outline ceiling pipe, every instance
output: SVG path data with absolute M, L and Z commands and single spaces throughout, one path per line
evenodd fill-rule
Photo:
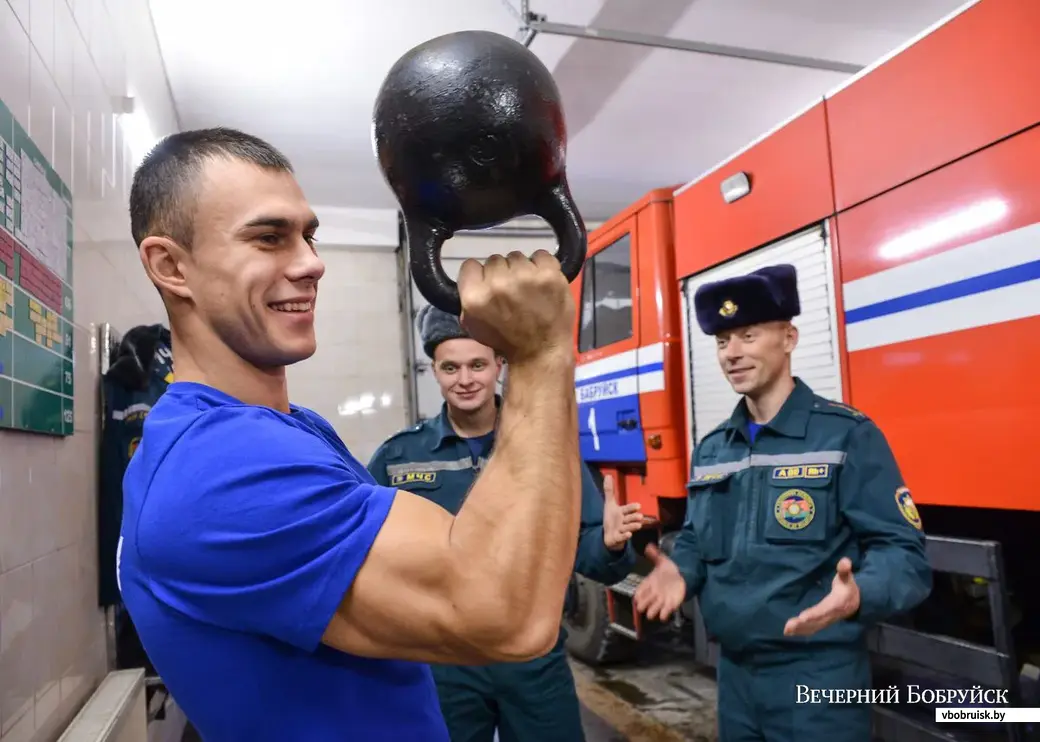
M 844 62 L 735 46 L 672 38 L 664 36 L 618 30 L 549 22 L 545 16 L 529 12 L 529 0 L 522 0 L 521 18 L 523 24 L 519 32 L 521 42 L 528 47 L 538 33 L 590 40 L 595 40 L 660 48 L 795 67 L 851 74 L 856 74 L 863 70 L 864 66 Z

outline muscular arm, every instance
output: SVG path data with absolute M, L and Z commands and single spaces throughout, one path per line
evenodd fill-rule
M 854 575 L 861 594 L 861 604 L 857 619 L 870 625 L 911 609 L 927 598 L 932 586 L 932 573 L 925 549 L 925 538 L 918 519 L 915 525 L 907 515 L 913 512 L 901 510 L 896 492 L 905 486 L 895 458 L 882 433 L 872 422 L 863 422 L 851 431 L 847 448 L 847 456 L 839 484 L 839 495 L 842 511 L 858 537 L 864 556 Z
M 573 356 L 568 351 L 511 364 L 493 455 L 455 518 L 435 504 L 399 490 L 383 525 L 323 637 L 325 644 L 353 654 L 434 662 L 468 662 L 521 660 L 542 655 L 556 642 L 567 584 L 574 566 L 580 517 L 581 467 L 578 445 Z

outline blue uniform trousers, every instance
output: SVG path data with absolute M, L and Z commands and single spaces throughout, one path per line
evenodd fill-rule
M 830 703 L 824 698 L 821 703 L 799 703 L 798 686 L 819 691 L 828 689 L 863 690 L 871 688 L 869 653 L 864 649 L 809 646 L 804 650 L 769 653 L 759 656 L 737 656 L 721 653 L 717 673 L 719 742 L 797 742 L 812 740 L 831 742 L 871 742 L 871 707 L 869 703 Z
M 500 742 L 584 742 L 579 703 L 575 689 L 573 677 L 564 652 L 557 648 L 546 656 L 526 662 L 467 667 L 432 665 L 442 710 L 452 742 L 492 742 L 497 727 Z

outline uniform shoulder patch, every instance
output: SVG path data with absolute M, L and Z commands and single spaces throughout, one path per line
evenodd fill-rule
M 829 414 L 850 418 L 859 421 L 864 421 L 869 419 L 867 415 L 861 411 L 848 405 L 821 397 L 817 397 L 813 406 L 814 411 Z
M 897 506 L 902 516 L 912 525 L 919 530 L 924 530 L 919 512 L 912 498 L 909 488 L 902 486 L 895 491 L 895 498 Z

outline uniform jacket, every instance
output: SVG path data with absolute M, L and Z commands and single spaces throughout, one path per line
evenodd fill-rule
M 930 593 L 932 580 L 920 517 L 892 452 L 881 430 L 860 411 L 818 396 L 798 378 L 794 390 L 775 418 L 761 429 L 752 445 L 746 404 L 742 399 L 730 418 L 707 435 L 695 448 L 686 520 L 672 554 L 687 582 L 687 598 L 698 595 L 706 627 L 724 649 L 732 652 L 786 648 L 806 644 L 858 644 L 866 627 L 917 606 Z M 785 622 L 828 595 L 839 559 L 848 556 L 862 597 L 858 614 L 809 637 L 783 637 Z
M 116 580 L 116 554 L 123 509 L 123 476 L 141 438 L 145 418 L 172 380 L 172 358 L 170 333 L 163 325 L 135 326 L 124 335 L 112 359 L 111 364 L 103 379 L 103 410 L 98 519 L 99 539 L 99 606 L 117 605 L 122 602 Z

